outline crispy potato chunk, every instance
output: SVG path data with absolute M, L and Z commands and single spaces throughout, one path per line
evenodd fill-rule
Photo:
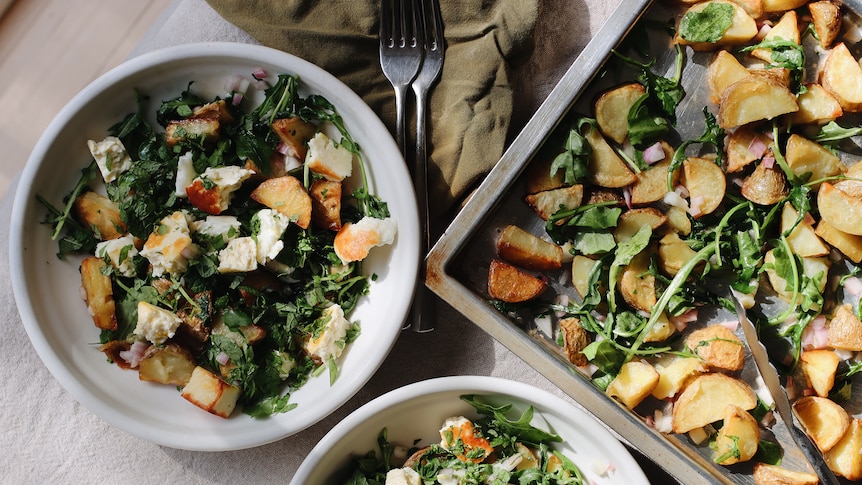
M 832 348 L 854 351 L 862 351 L 862 323 L 847 303 L 838 307 L 828 326 L 827 342 Z
M 808 8 L 813 21 L 814 28 L 822 48 L 827 49 L 830 47 L 840 33 L 842 21 L 841 16 L 840 5 L 833 1 L 829 0 L 823 0 L 809 3 Z
M 503 229 L 496 242 L 496 247 L 499 257 L 508 262 L 523 268 L 534 270 L 549 270 L 561 268 L 562 262 L 562 249 L 557 245 L 542 239 L 514 225 L 509 225 Z
M 334 231 L 340 230 L 342 226 L 341 218 L 342 194 L 342 186 L 341 182 L 318 179 L 313 182 L 309 190 L 312 204 L 312 220 L 317 226 Z
M 634 308 L 646 312 L 651 312 L 657 301 L 655 279 L 653 275 L 649 273 L 650 259 L 650 251 L 643 251 L 632 259 L 630 263 L 624 268 L 619 282 L 620 288 L 620 292 L 626 302 Z
M 605 136 L 618 144 L 622 144 L 626 139 L 628 132 L 627 116 L 631 108 L 637 100 L 645 94 L 645 89 L 640 83 L 629 83 L 617 87 L 603 93 L 596 102 L 594 108 L 595 116 L 600 129 Z
M 166 141 L 169 146 L 173 146 L 181 142 L 191 138 L 202 138 L 204 143 L 213 143 L 219 139 L 220 124 L 218 120 L 213 118 L 190 118 L 171 122 L 166 128 Z
M 528 194 L 525 198 L 526 203 L 534 210 L 539 217 L 546 221 L 550 219 L 552 215 L 561 210 L 569 210 L 580 206 L 583 199 L 584 189 L 582 184 L 576 184 L 576 185 L 543 191 L 533 194 Z M 555 223 L 558 225 L 564 224 L 568 219 L 560 219 Z
M 711 367 L 732 372 L 740 370 L 744 367 L 745 354 L 743 342 L 728 328 L 719 324 L 713 324 L 691 333 L 686 340 L 686 346 L 699 356 Z
M 817 349 L 802 352 L 800 359 L 800 366 L 803 373 L 806 377 L 810 386 L 814 389 L 818 396 L 827 397 L 829 392 L 833 388 L 837 368 L 841 360 L 834 351 L 826 349 Z
M 228 384 L 212 373 L 202 367 L 195 367 L 189 380 L 181 392 L 181 396 L 198 407 L 223 418 L 228 418 L 234 409 L 240 394 L 240 388 Z
M 665 158 L 651 166 L 651 167 L 636 174 L 637 180 L 631 188 L 631 201 L 633 205 L 639 205 L 646 204 L 658 201 L 662 199 L 668 190 L 667 174 L 672 160 L 674 150 L 667 142 L 660 142 L 665 154 Z M 671 184 L 676 185 L 680 176 L 680 171 L 676 170 L 671 175 Z
M 812 473 L 789 470 L 778 466 L 764 463 L 756 463 L 754 467 L 754 480 L 756 485 L 817 485 L 819 481 L 818 477 Z
M 715 443 L 717 457 L 726 457 L 718 463 L 724 465 L 730 465 L 751 460 L 757 452 L 760 438 L 760 432 L 758 423 L 751 414 L 735 405 L 731 405 L 727 408 L 722 427 L 718 433 Z
M 168 343 L 163 346 L 152 345 L 146 351 L 139 365 L 139 376 L 140 380 L 180 386 L 185 386 L 189 381 L 196 366 L 194 356 L 187 350 L 174 343 Z
M 589 281 L 590 275 L 598 261 L 579 254 L 572 259 L 572 280 L 574 288 L 583 299 L 586 296 L 590 288 L 590 283 Z
M 772 168 L 767 168 L 762 162 L 755 169 L 743 182 L 741 192 L 744 197 L 752 202 L 762 205 L 770 205 L 775 204 L 782 200 L 789 192 L 786 179 L 784 173 L 776 167 Z
M 588 164 L 588 169 L 592 182 L 602 187 L 611 188 L 621 188 L 635 183 L 637 179 L 635 175 L 607 142 L 598 129 L 589 128 L 584 135 L 591 148 Z
M 655 368 L 659 375 L 659 380 L 652 392 L 653 397 L 660 399 L 665 399 L 674 397 L 687 385 L 690 380 L 708 371 L 708 367 L 701 359 L 690 357 L 681 357 L 669 354 L 655 364 Z
M 728 405 L 735 405 L 746 411 L 753 409 L 757 404 L 757 396 L 748 384 L 738 379 L 719 373 L 709 373 L 697 377 L 680 393 L 673 410 L 672 426 L 675 433 L 684 433 L 717 421 L 723 419 Z
M 815 232 L 808 219 L 804 218 L 796 224 L 799 214 L 790 202 L 786 202 L 782 208 L 781 221 L 781 231 L 785 234 L 789 233 L 787 240 L 792 252 L 798 256 L 803 257 L 814 257 L 825 256 L 829 254 L 829 249 Z
M 710 97 L 712 102 L 716 105 L 720 103 L 724 91 L 732 84 L 745 78 L 750 74 L 747 68 L 744 67 L 734 55 L 725 50 L 719 50 L 708 67 L 707 80 L 710 91 Z
M 846 165 L 833 153 L 818 143 L 801 136 L 795 134 L 790 136 L 787 142 L 785 156 L 788 165 L 797 176 L 801 176 L 810 173 L 809 180 L 813 181 L 839 175 L 847 171 Z M 818 186 L 814 186 L 815 191 Z
M 688 157 L 683 163 L 684 184 L 690 194 L 691 205 L 696 205 L 700 208 L 697 213 L 691 213 L 696 218 L 714 212 L 723 200 L 726 189 L 726 178 L 722 170 L 714 161 L 697 157 Z M 699 200 L 699 204 L 694 203 Z
M 834 120 L 843 115 L 843 110 L 837 99 L 833 96 L 818 83 L 808 83 L 806 92 L 798 96 L 797 100 L 800 110 L 792 114 L 792 120 L 794 124 L 824 124 Z
M 89 312 L 93 319 L 95 326 L 103 330 L 116 330 L 118 326 L 113 295 L 113 289 L 110 277 L 102 273 L 102 269 L 106 264 L 103 259 L 94 256 L 84 259 L 80 268 L 83 288 L 86 297 L 85 301 Z
M 820 73 L 820 84 L 837 99 L 844 111 L 855 112 L 862 110 L 862 68 L 843 42 L 839 42 L 829 51 Z
M 781 39 L 792 42 L 796 44 L 800 44 L 800 34 L 798 24 L 798 19 L 795 11 L 791 10 L 784 13 L 780 20 L 774 25 L 764 37 L 763 41 L 767 41 Z M 755 57 L 767 62 L 772 62 L 772 49 L 764 48 L 759 48 L 752 51 L 750 54 Z
M 627 408 L 632 409 L 642 402 L 652 391 L 658 383 L 659 378 L 659 374 L 649 363 L 642 361 L 631 361 L 624 364 L 615 378 L 609 385 L 606 391 L 609 396 L 619 399 Z
M 307 122 L 299 118 L 284 118 L 274 120 L 272 124 L 272 130 L 278 136 L 280 140 L 287 148 L 287 154 L 301 161 L 305 160 L 308 149 L 308 142 L 314 135 L 317 129 L 313 123 Z
M 762 4 L 763 12 L 767 13 L 776 12 L 782 12 L 798 8 L 805 4 L 808 0 L 762 0 Z
M 74 204 L 74 211 L 77 219 L 85 226 L 90 228 L 99 239 L 106 240 L 115 239 L 125 235 L 126 227 L 121 218 L 118 205 L 103 195 L 91 191 L 87 191 L 77 197 Z
M 667 217 L 657 209 L 649 207 L 628 210 L 621 215 L 617 226 L 614 232 L 614 237 L 617 242 L 621 242 L 629 240 L 644 226 L 648 226 L 654 231 L 664 225 L 667 221 Z
M 576 366 L 583 366 L 587 364 L 587 358 L 582 352 L 589 344 L 589 337 L 586 331 L 580 324 L 580 319 L 573 317 L 561 319 L 559 324 L 563 339 L 563 349 L 569 361 Z
M 782 83 L 771 76 L 751 75 L 728 87 L 724 92 L 719 107 L 718 123 L 722 128 L 729 129 L 760 120 L 769 120 L 784 114 L 796 112 L 799 108 L 794 94 Z
M 254 200 L 278 212 L 288 218 L 301 228 L 307 229 L 311 221 L 312 211 L 312 200 L 300 181 L 294 177 L 287 176 L 265 180 L 249 196 Z
M 804 396 L 793 403 L 793 409 L 808 434 L 821 451 L 825 452 L 831 450 L 842 438 L 849 428 L 851 420 L 847 412 L 838 404 L 827 398 L 816 396 Z
M 841 190 L 836 188 L 830 182 L 823 182 L 819 188 L 817 198 L 818 206 L 822 219 L 838 230 L 852 235 L 862 236 L 862 224 L 858 224 L 862 219 L 862 199 L 852 197 Z
M 659 268 L 666 274 L 674 277 L 682 267 L 696 255 L 696 252 L 683 240 L 679 236 L 677 232 L 669 232 L 659 241 L 658 252 L 658 256 Z
M 495 259 L 489 264 L 488 291 L 491 298 L 511 303 L 528 301 L 540 295 L 546 289 L 546 282 L 518 268 L 500 260 Z
M 675 38 L 675 42 L 685 45 L 690 45 L 693 49 L 701 51 L 706 50 L 713 50 L 725 46 L 738 45 L 747 42 L 755 37 L 758 31 L 755 21 L 742 7 L 736 4 L 722 0 L 713 0 L 711 1 L 699 3 L 694 5 L 687 10 L 685 15 L 702 12 L 708 5 L 715 4 L 727 4 L 733 7 L 733 12 L 732 23 L 723 33 L 721 38 L 715 42 L 694 42 L 684 39 L 678 32 Z
M 862 236 L 854 235 L 846 233 L 835 228 L 825 220 L 821 219 L 814 232 L 827 243 L 837 249 L 853 262 L 858 263 L 862 261 Z
M 215 119 L 222 123 L 231 123 L 235 120 L 228 107 L 226 101 L 222 99 L 205 104 L 194 108 L 192 114 L 192 118 L 197 119 Z
M 741 171 L 750 164 L 758 160 L 763 155 L 753 152 L 751 147 L 758 143 L 768 146 L 771 142 L 763 134 L 756 130 L 750 125 L 744 125 L 727 135 L 726 140 L 727 162 L 727 172 L 734 173 Z
M 862 420 L 855 418 L 851 421 L 850 427 L 838 443 L 829 451 L 823 455 L 830 469 L 837 474 L 851 480 L 857 480 L 862 479 Z

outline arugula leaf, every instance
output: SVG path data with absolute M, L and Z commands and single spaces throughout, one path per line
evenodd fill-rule
M 557 156 L 552 162 L 550 169 L 550 176 L 554 177 L 559 170 L 564 170 L 564 181 L 566 184 L 573 185 L 578 183 L 586 178 L 588 174 L 588 162 L 591 151 L 591 147 L 587 141 L 580 133 L 585 125 L 589 130 L 596 129 L 594 120 L 582 119 L 577 123 L 575 127 L 569 130 L 569 134 L 566 139 L 564 151 Z
M 534 411 L 532 406 L 527 407 L 518 419 L 513 421 L 507 418 L 506 413 L 511 410 L 512 405 L 495 406 L 481 401 L 474 395 L 461 395 L 460 399 L 466 402 L 475 408 L 479 413 L 493 418 L 493 427 L 505 433 L 518 438 L 520 441 L 538 446 L 540 443 L 553 442 L 561 442 L 562 438 L 557 435 L 536 428 L 530 424 L 533 418 Z
M 822 144 L 826 144 L 839 141 L 862 134 L 862 126 L 849 128 L 842 127 L 834 120 L 823 126 L 815 137 L 815 141 Z
M 791 90 L 798 95 L 805 93 L 807 90 L 803 83 L 805 63 L 805 56 L 803 47 L 795 42 L 779 37 L 775 37 L 744 48 L 739 52 L 750 52 L 756 49 L 767 49 L 771 51 L 770 57 L 771 61 L 767 68 L 785 68 L 790 71 L 791 81 Z
M 715 163 L 720 166 L 722 162 L 722 155 L 724 151 L 725 130 L 718 125 L 716 118 L 705 105 L 703 109 L 703 113 L 705 121 L 705 131 L 701 136 L 695 139 L 682 142 L 675 151 L 668 172 L 667 180 L 668 182 L 668 191 L 673 191 L 673 173 L 681 167 L 686 157 L 685 151 L 689 145 L 696 143 L 710 143 L 715 149 L 716 156 Z
M 679 33 L 682 38 L 690 42 L 701 43 L 701 42 L 714 43 L 721 39 L 724 34 L 732 24 L 734 11 L 734 7 L 730 4 L 716 3 L 710 3 L 702 11 L 690 11 L 685 14 L 680 22 L 679 29 Z

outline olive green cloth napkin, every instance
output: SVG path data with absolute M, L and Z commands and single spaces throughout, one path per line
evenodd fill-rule
M 441 8 L 447 45 L 442 75 L 431 96 L 428 123 L 429 187 L 432 215 L 438 216 L 464 195 L 496 162 L 503 153 L 514 104 L 508 67 L 529 52 L 539 9 L 539 0 L 441 0 Z M 361 96 L 394 133 L 395 107 L 393 89 L 380 69 L 378 41 L 380 0 L 337 0 L 325 1 L 293 0 L 206 0 L 218 13 L 263 44 L 292 54 L 314 63 L 336 76 Z

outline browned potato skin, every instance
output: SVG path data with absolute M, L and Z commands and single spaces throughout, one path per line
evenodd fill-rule
M 778 466 L 764 463 L 756 463 L 754 467 L 754 479 L 756 485 L 816 485 L 820 482 L 816 475 L 809 473 L 789 470 Z
M 306 230 L 311 222 L 312 210 L 312 200 L 300 181 L 294 177 L 288 176 L 269 179 L 261 183 L 250 195 L 252 199 L 266 206 L 295 221 L 296 225 Z
M 491 298 L 510 303 L 515 303 L 528 301 L 540 295 L 546 289 L 546 282 L 512 265 L 497 259 L 493 259 L 489 267 L 488 292 Z
M 215 119 L 222 123 L 232 123 L 235 119 L 228 109 L 226 101 L 222 99 L 208 103 L 193 109 L 192 118 L 197 119 Z
M 580 324 L 580 320 L 575 317 L 569 317 L 560 320 L 559 324 L 562 334 L 564 343 L 563 348 L 565 355 L 572 364 L 576 366 L 583 366 L 588 363 L 587 358 L 582 352 L 590 342 L 589 336 L 586 331 Z
M 838 307 L 833 318 L 829 321 L 827 339 L 828 345 L 834 348 L 854 351 L 858 351 L 862 350 L 862 324 L 849 305 L 845 304 Z
M 338 232 L 342 228 L 342 223 L 340 215 L 342 202 L 342 186 L 341 182 L 318 179 L 313 182 L 309 190 L 312 204 L 312 220 L 316 226 Z
M 504 228 L 497 240 L 496 247 L 499 257 L 508 262 L 520 267 L 537 271 L 559 269 L 562 264 L 562 249 L 555 244 L 543 240 L 517 226 L 510 225 Z
M 831 46 L 839 34 L 841 29 L 841 15 L 840 6 L 835 2 L 827 0 L 808 3 L 808 8 L 812 18 L 814 27 L 819 39 L 820 44 L 822 48 L 827 49 Z
M 272 124 L 272 130 L 279 137 L 280 141 L 289 147 L 293 151 L 295 156 L 301 161 L 305 159 L 308 149 L 307 143 L 314 135 L 317 129 L 316 125 L 305 121 L 300 118 L 283 118 L 274 120 Z
M 783 199 L 789 192 L 785 176 L 781 170 L 776 167 L 771 169 L 766 167 L 761 163 L 755 169 L 744 181 L 741 190 L 742 195 L 747 199 L 757 204 L 766 205 L 772 205 L 777 203 Z
M 93 256 L 83 260 L 81 267 L 82 284 L 86 298 L 86 303 L 89 311 L 97 328 L 114 331 L 118 328 L 112 284 L 110 277 L 102 273 L 102 269 L 106 264 L 103 259 Z
M 92 229 L 99 239 L 106 240 L 115 239 L 125 235 L 126 227 L 121 218 L 118 205 L 106 197 L 95 192 L 87 191 L 76 198 L 74 205 L 74 211 L 77 219 L 85 226 Z
M 742 369 L 744 365 L 745 355 L 743 342 L 729 329 L 723 325 L 713 324 L 691 333 L 686 340 L 686 346 L 693 352 L 699 356 L 710 366 L 717 369 L 734 372 Z

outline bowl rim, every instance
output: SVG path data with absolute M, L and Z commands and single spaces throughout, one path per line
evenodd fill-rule
M 107 406 L 100 406 L 100 399 L 93 389 L 78 380 L 57 354 L 48 340 L 34 311 L 35 302 L 27 290 L 30 278 L 24 270 L 27 248 L 26 220 L 29 205 L 34 203 L 32 187 L 43 161 L 65 125 L 71 121 L 77 112 L 98 98 L 104 90 L 143 72 L 191 58 L 233 58 L 283 66 L 286 71 L 306 78 L 313 77 L 315 84 L 324 85 L 326 98 L 348 100 L 354 117 L 369 125 L 366 130 L 381 135 L 382 150 L 401 155 L 391 134 L 377 115 L 355 92 L 333 75 L 312 63 L 288 53 L 260 45 L 226 42 L 197 42 L 158 49 L 127 60 L 98 77 L 71 98 L 50 122 L 36 143 L 19 178 L 13 201 L 9 241 L 10 275 L 17 308 L 29 340 L 44 364 L 65 390 L 89 411 L 116 428 L 149 441 L 174 448 L 198 451 L 226 451 L 253 447 L 279 440 L 303 430 L 328 416 L 358 393 L 382 365 L 395 343 L 410 309 L 410 301 L 391 301 L 390 313 L 400 319 L 402 325 L 394 325 L 386 336 L 388 341 L 378 341 L 377 346 L 381 351 L 379 360 L 356 374 L 356 387 L 319 406 L 322 412 L 315 413 L 316 419 L 288 430 L 281 426 L 272 426 L 273 430 L 258 437 L 224 442 L 203 442 L 199 439 L 188 442 L 180 438 L 157 436 L 129 425 L 125 414 Z M 407 246 L 402 254 L 407 267 L 398 270 L 404 272 L 406 289 L 411 296 L 416 288 L 420 253 L 415 196 L 406 167 L 402 160 L 403 172 L 391 175 L 405 180 L 410 194 L 407 206 L 400 209 L 403 213 L 416 216 L 409 221 L 398 220 L 400 244 Z M 373 164 L 367 161 L 370 173 L 374 172 Z
M 463 394 L 476 394 L 480 393 L 512 396 L 543 410 L 552 412 L 558 416 L 565 416 L 570 421 L 575 421 L 591 435 L 602 440 L 602 445 L 612 449 L 614 463 L 617 469 L 625 469 L 627 473 L 636 477 L 639 483 L 648 484 L 646 476 L 631 454 L 615 436 L 597 420 L 577 405 L 569 402 L 545 390 L 529 384 L 500 377 L 477 375 L 458 375 L 432 378 L 419 381 L 394 389 L 368 402 L 352 412 L 333 427 L 311 450 L 295 473 L 290 484 L 299 485 L 305 483 L 320 461 L 326 458 L 327 451 L 339 442 L 360 424 L 399 405 L 418 398 L 441 393 L 456 392 Z

